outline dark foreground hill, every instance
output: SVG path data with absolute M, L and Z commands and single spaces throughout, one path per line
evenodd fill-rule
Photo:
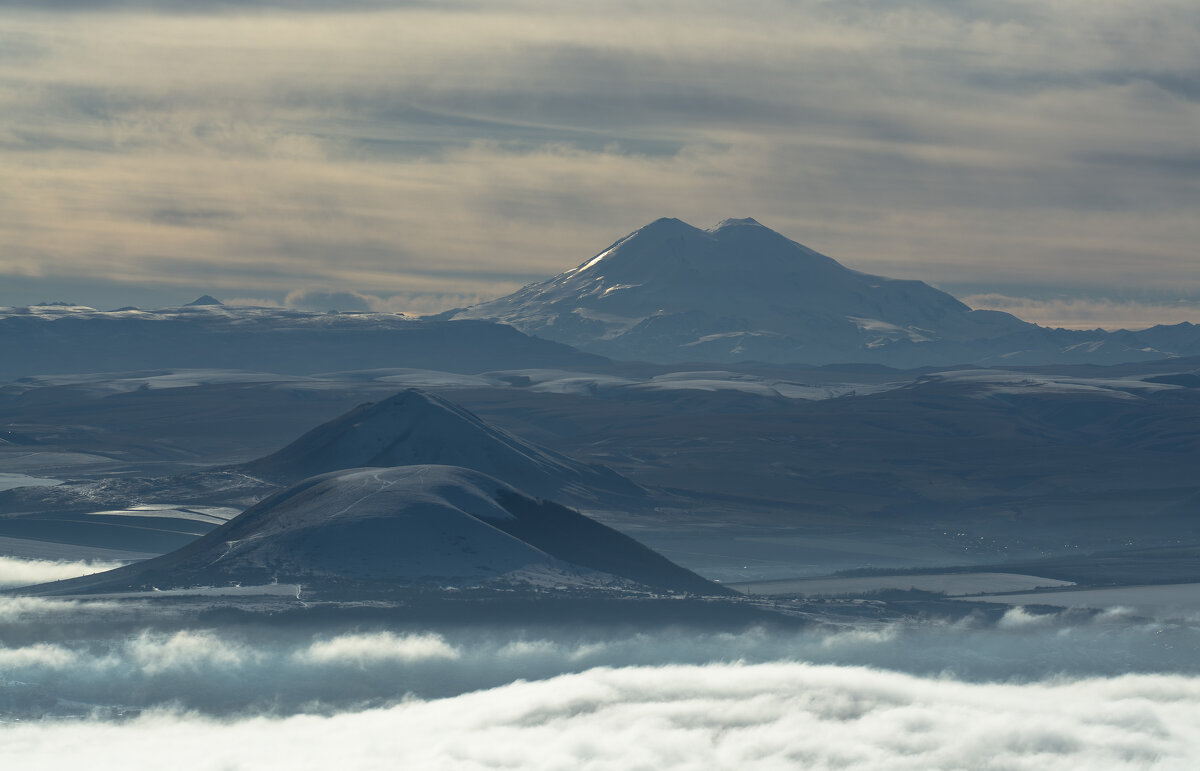
M 377 402 L 361 405 L 313 429 L 276 452 L 253 461 L 162 476 L 115 475 L 71 481 L 64 484 L 0 490 L 0 535 L 57 541 L 139 552 L 163 553 L 179 547 L 219 525 L 232 509 L 238 511 L 287 485 L 321 474 L 352 468 L 438 464 L 471 469 L 496 478 L 529 494 L 595 510 L 643 510 L 650 500 L 644 489 L 603 465 L 583 463 L 513 436 L 444 398 L 411 388 Z
M 268 498 L 198 540 L 170 554 L 100 574 L 23 589 L 22 594 L 57 595 L 126 593 L 237 585 L 298 584 L 306 594 L 335 599 L 400 591 L 451 592 L 482 588 L 531 593 L 665 593 L 724 594 L 728 591 L 678 566 L 630 538 L 560 505 L 530 498 L 494 478 L 463 468 L 424 465 L 341 471 L 308 479 Z

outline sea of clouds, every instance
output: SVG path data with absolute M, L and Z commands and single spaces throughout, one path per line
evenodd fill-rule
M 0 755 L 21 760 L 23 768 L 159 769 L 352 769 L 441 768 L 600 769 L 662 768 L 1017 769 L 1196 768 L 1200 755 L 1193 730 L 1200 720 L 1200 679 L 1150 675 L 1015 684 L 973 683 L 855 667 L 778 662 L 610 668 L 600 667 L 536 682 L 520 681 L 444 699 L 410 699 L 387 707 L 285 717 L 253 716 L 223 720 L 177 711 L 156 711 L 122 724 L 92 721 L 22 725 L 0 730 Z
M 435 629 L 369 622 L 308 626 L 241 619 L 225 624 L 128 623 L 116 604 L 13 598 L 0 600 L 0 760 L 6 768 L 180 768 L 184 769 L 335 768 L 990 768 L 1000 769 L 1195 768 L 1200 760 L 1200 662 L 1195 658 L 1200 628 L 1190 620 L 1168 622 L 1135 618 L 1122 613 L 1037 615 L 1014 609 L 996 624 L 983 619 L 724 632 L 683 628 L 637 629 L 454 626 Z

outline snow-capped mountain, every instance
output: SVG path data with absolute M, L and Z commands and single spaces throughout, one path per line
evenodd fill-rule
M 454 318 L 499 320 L 528 333 L 607 355 L 663 361 L 726 361 L 736 359 L 819 362 L 850 360 L 850 352 L 866 352 L 899 342 L 961 341 L 998 337 L 1033 327 L 1006 313 L 973 310 L 944 292 L 917 281 L 888 279 L 854 271 L 749 219 L 727 219 L 711 230 L 701 230 L 676 219 L 660 219 L 630 234 L 572 270 L 499 299 L 461 311 Z
M 266 499 L 202 538 L 172 553 L 104 573 L 23 590 L 35 594 L 114 593 L 242 585 L 293 584 L 334 597 L 355 591 L 384 592 L 400 589 L 427 591 L 484 587 L 520 589 L 646 590 L 722 594 L 726 591 L 629 538 L 564 506 L 532 499 L 493 477 L 459 467 L 423 465 L 345 470 L 310 478 Z
M 818 364 L 846 362 L 875 362 L 900 367 L 965 363 L 1022 365 L 1053 362 L 1108 363 L 1164 358 L 1175 351 L 1158 349 L 1130 332 L 1119 338 L 1099 330 L 1088 332 L 1046 329 L 999 311 L 973 310 L 948 294 L 920 281 L 891 279 L 854 271 L 750 219 L 729 219 L 706 231 L 675 219 L 660 219 L 626 236 L 573 269 L 499 299 L 447 314 L 449 318 L 501 321 L 530 334 L 614 358 L 667 362 L 694 361 L 722 362 L 741 361 Z M 1182 330 L 1178 345 L 1197 345 L 1197 336 Z
M 465 467 L 502 480 L 534 496 L 594 500 L 600 495 L 640 495 L 640 488 L 609 469 L 580 463 L 550 450 L 537 447 L 487 423 L 469 411 L 441 397 L 415 389 L 408 389 L 380 402 L 364 404 L 312 430 L 276 453 L 238 467 L 246 473 L 288 483 L 330 471 L 367 466 L 380 467 L 437 464 Z

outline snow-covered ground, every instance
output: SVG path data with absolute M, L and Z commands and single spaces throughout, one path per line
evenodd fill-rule
M 191 521 L 214 525 L 220 525 L 242 512 L 240 509 L 231 507 L 209 506 L 187 506 L 165 503 L 136 505 L 126 509 L 100 510 L 86 513 L 91 516 L 148 517 Z
M 1037 374 L 1011 370 L 983 369 L 966 369 L 934 373 L 928 377 L 949 382 L 978 384 L 984 386 L 987 394 L 1050 394 L 1100 395 L 1122 399 L 1133 399 L 1142 394 L 1164 391 L 1177 390 L 1180 386 L 1160 383 L 1148 382 L 1141 378 L 1084 377 L 1074 376 Z

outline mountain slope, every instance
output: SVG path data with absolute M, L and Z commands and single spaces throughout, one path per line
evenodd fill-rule
M 65 594 L 143 591 L 239 584 L 297 583 L 332 597 L 363 591 L 376 592 L 404 588 L 427 591 L 480 587 L 679 591 L 721 595 L 725 591 L 623 535 L 562 506 L 533 500 L 493 477 L 457 467 L 424 465 L 382 469 L 354 469 L 312 477 L 268 498 L 188 546 L 161 557 L 103 573 L 22 590 L 29 594 Z
M 600 495 L 640 495 L 640 488 L 607 468 L 580 463 L 557 453 L 530 444 L 484 422 L 470 412 L 438 396 L 410 388 L 380 402 L 364 404 L 312 430 L 278 452 L 239 467 L 245 473 L 287 483 L 315 475 L 341 469 L 370 466 L 379 467 L 439 464 L 465 467 L 493 476 L 538 497 L 594 500 Z

